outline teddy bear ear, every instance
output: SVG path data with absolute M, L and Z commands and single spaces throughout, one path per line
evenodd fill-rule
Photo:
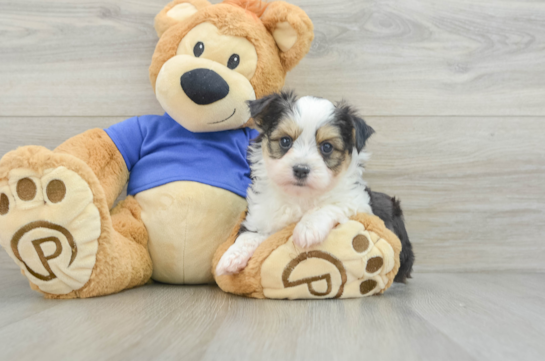
M 211 5 L 207 0 L 174 0 L 165 7 L 155 18 L 155 29 L 159 37 L 172 26 L 176 24 L 184 21 L 193 15 L 199 10 Z
M 309 17 L 301 8 L 283 1 L 276 1 L 269 4 L 261 19 L 266 28 L 272 35 L 280 51 L 280 56 L 283 66 L 287 72 L 297 65 L 300 60 L 308 53 L 314 36 L 313 25 Z

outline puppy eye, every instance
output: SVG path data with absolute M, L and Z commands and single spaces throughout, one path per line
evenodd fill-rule
M 240 62 L 240 58 L 238 54 L 232 54 L 228 61 L 227 67 L 231 69 L 233 69 L 237 68 Z
M 286 150 L 291 148 L 292 143 L 292 139 L 289 137 L 284 137 L 280 139 L 280 144 L 281 148 L 285 149 Z
M 333 149 L 333 147 L 331 143 L 327 142 L 321 144 L 321 150 L 324 155 L 327 155 L 332 153 Z
M 203 43 L 198 41 L 193 50 L 194 54 L 196 57 L 200 57 L 203 53 L 205 48 Z

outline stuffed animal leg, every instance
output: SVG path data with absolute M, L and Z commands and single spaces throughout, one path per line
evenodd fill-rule
M 140 206 L 132 196 L 121 202 L 110 214 L 110 209 L 128 179 L 128 170 L 121 155 L 104 130 L 94 129 L 70 139 L 54 151 L 38 146 L 22 147 L 5 155 L 0 162 L 0 243 L 30 281 L 31 288 L 40 291 L 48 298 L 83 298 L 109 294 L 146 283 L 151 278 L 152 264 L 147 248 L 148 234 L 140 216 Z
M 238 274 L 231 275 L 215 276 L 216 281 L 220 288 L 226 292 L 254 298 L 297 299 L 352 298 L 381 294 L 391 286 L 400 264 L 399 257 L 401 249 L 401 243 L 394 233 L 386 228 L 382 220 L 375 216 L 361 213 L 354 217 L 348 222 L 336 227 L 322 244 L 306 249 L 301 249 L 294 245 L 291 237 L 295 225 L 291 225 L 271 236 L 260 245 L 248 263 L 247 267 Z M 228 240 L 218 248 L 213 261 L 213 271 L 223 254 L 236 240 L 243 217 L 241 217 L 239 224 L 233 231 Z

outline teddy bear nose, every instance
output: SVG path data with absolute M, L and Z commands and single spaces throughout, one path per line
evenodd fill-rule
M 209 69 L 199 68 L 187 72 L 181 76 L 181 87 L 189 98 L 195 103 L 199 105 L 206 105 L 211 104 L 224 98 L 229 94 L 229 85 L 219 74 L 214 71 Z

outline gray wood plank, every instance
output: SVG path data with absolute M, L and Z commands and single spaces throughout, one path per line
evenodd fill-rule
M 542 221 L 545 216 L 545 158 L 545 123 L 542 118 L 522 117 L 505 118 L 459 117 L 367 117 L 368 122 L 376 129 L 376 134 L 370 139 L 369 148 L 372 156 L 364 176 L 372 189 L 401 197 L 408 229 L 417 257 L 416 270 L 422 271 L 534 270 L 544 271 L 545 245 L 542 241 L 545 225 Z M 5 139 L 0 146 L 0 155 L 20 145 L 37 144 L 53 148 L 69 137 L 93 127 L 106 127 L 124 119 L 119 117 L 31 118 L 0 118 L 0 123 Z M 0 265 L 12 268 L 11 262 L 7 260 Z
M 66 140 L 89 129 L 98 128 L 104 129 L 125 119 L 124 117 L 0 117 L 0 126 L 2 137 L 0 144 L 0 158 L 10 151 L 14 150 L 18 147 L 28 145 L 36 145 L 43 146 L 52 150 Z
M 369 358 L 387 360 L 540 360 L 545 349 L 541 342 L 544 335 L 543 318 L 545 303 L 533 301 L 533 297 L 543 297 L 543 290 L 534 286 L 543 283 L 545 274 L 500 273 L 492 274 L 431 274 L 419 274 L 407 285 L 394 285 L 385 295 L 355 300 L 317 301 L 288 301 L 252 300 L 225 294 L 213 286 L 169 286 L 156 284 L 102 298 L 67 301 L 47 301 L 16 287 L 6 291 L 17 294 L 12 300 L 3 298 L 0 319 L 7 313 L 19 314 L 14 307 L 15 301 L 23 307 L 33 304 L 38 307 L 49 302 L 56 305 L 32 314 L 20 314 L 20 319 L 0 326 L 0 349 L 4 359 L 30 360 L 34 359 L 109 360 L 123 359 L 146 360 L 212 359 L 233 360 L 359 360 Z M 0 271 L 1 280 L 12 276 L 12 271 Z
M 223 360 L 256 360 L 266 355 L 266 359 L 275 360 L 364 360 L 368 359 L 389 360 L 473 360 L 472 356 L 442 333 L 427 323 L 412 309 L 401 302 L 400 298 L 394 299 L 388 294 L 382 297 L 341 301 L 328 301 L 324 302 L 302 301 L 286 305 L 286 301 L 268 301 L 257 303 L 252 300 L 244 300 L 236 303 L 209 346 L 203 360 L 216 360 L 220 354 Z M 398 296 L 405 293 L 405 290 L 400 290 Z M 397 284 L 395 288 L 405 288 Z M 234 334 L 237 338 L 229 337 Z
M 0 247 L 0 270 L 18 270 L 19 268 L 11 259 L 5 251 Z
M 291 0 L 308 12 L 316 27 L 316 39 L 309 55 L 288 77 L 287 85 L 304 94 L 313 94 L 336 99 L 343 97 L 359 104 L 366 115 L 545 115 L 545 64 L 542 60 L 545 47 L 545 5 L 539 1 L 488 0 L 480 1 L 387 0 L 378 2 L 370 0 L 347 0 L 334 2 L 323 0 Z M 154 15 L 166 4 L 166 0 L 101 1 L 81 0 L 36 0 L 30 1 L 0 0 L 0 64 L 0 115 L 39 116 L 80 115 L 123 116 L 161 112 L 148 80 L 148 67 L 157 39 L 152 27 Z
M 545 351 L 545 345 L 541 341 L 545 335 L 545 324 L 544 320 L 545 302 L 534 302 L 532 295 L 545 295 L 542 287 L 532 287 L 537 281 L 543 285 L 545 274 L 519 274 L 503 279 L 501 273 L 481 275 L 465 274 L 435 274 L 417 275 L 423 280 L 414 282 L 415 287 L 410 288 L 411 295 L 405 296 L 410 308 L 472 355 L 478 360 L 541 360 Z M 518 283 L 525 289 L 522 295 L 511 288 L 512 282 Z
M 288 76 L 288 85 L 304 93 L 315 94 L 328 98 L 345 98 L 360 105 L 364 114 L 373 115 L 543 115 L 545 111 L 543 104 L 545 77 L 545 64 L 541 61 L 545 47 L 545 4 L 538 0 L 486 0 L 482 1 L 462 0 L 387 0 L 381 1 L 363 0 L 338 1 L 306 0 L 298 3 L 308 11 L 316 26 L 316 38 L 311 54 L 301 66 Z
M 153 26 L 154 15 L 169 1 L 123 1 L 38 0 L 25 2 L 2 0 L 0 4 L 0 31 L 2 40 L 0 44 L 0 82 L 5 85 L 0 92 L 0 115 L 51 115 L 56 116 L 107 115 L 132 115 L 154 113 L 160 109 L 149 83 L 147 71 L 157 39 Z
M 21 274 L 18 268 L 8 270 L 0 266 L 0 328 L 4 327 L 8 325 L 31 317 L 45 310 L 62 304 L 51 300 L 42 299 L 41 295 L 30 289 L 28 282 Z M 0 262 L 2 262 L 4 257 L 8 259 L 7 255 L 2 251 L 0 257 Z M 10 265 L 14 263 L 9 260 Z
M 464 117 L 384 118 L 369 117 L 368 122 L 378 131 L 370 140 L 369 150 L 373 153 L 364 177 L 372 189 L 400 197 L 405 213 L 408 231 L 414 246 L 417 259 L 416 267 L 419 271 L 448 270 L 545 270 L 545 244 L 542 240 L 545 233 L 545 149 L 545 124 L 541 118 L 468 118 Z

